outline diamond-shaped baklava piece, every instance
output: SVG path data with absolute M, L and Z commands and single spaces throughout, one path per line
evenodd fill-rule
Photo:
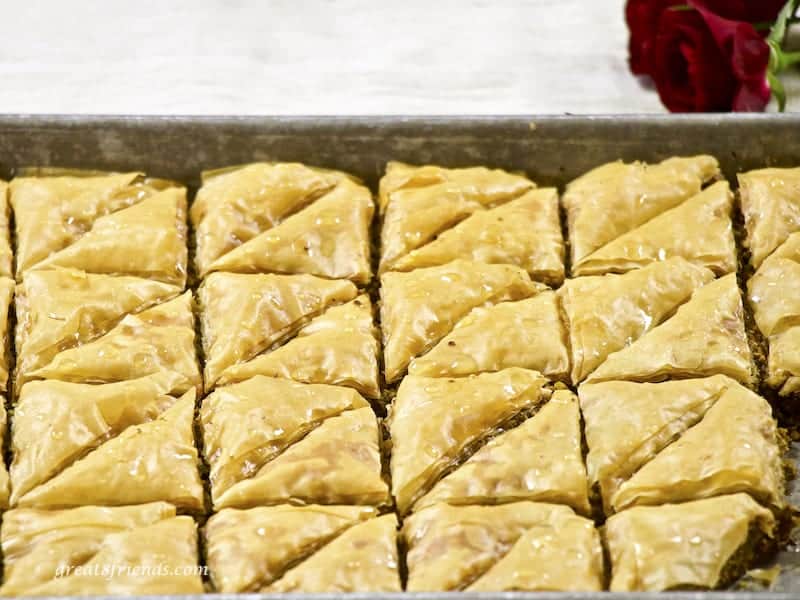
M 745 493 L 655 507 L 636 507 L 613 516 L 607 521 L 605 527 L 612 570 L 611 591 L 658 591 L 676 589 L 718 588 L 732 583 L 749 568 L 754 561 L 763 558 L 762 546 L 768 546 L 775 531 L 775 517 L 770 511 L 762 507 Z
M 196 269 L 202 277 L 213 271 L 260 273 L 310 274 L 328 278 L 349 279 L 365 285 L 371 277 L 370 256 L 370 228 L 375 206 L 370 191 L 351 176 L 339 172 L 314 168 L 294 163 L 256 163 L 250 165 L 206 173 L 190 212 L 197 239 Z
M 225 593 L 258 592 L 399 592 L 401 588 L 398 571 L 397 538 L 397 520 L 393 513 L 378 517 L 375 508 L 359 506 L 294 506 L 282 505 L 243 510 L 225 509 L 213 516 L 206 525 L 205 534 L 210 575 L 217 591 Z
M 344 387 L 316 384 L 305 384 L 282 379 L 257 376 L 243 382 L 218 388 L 203 401 L 200 416 L 215 508 L 246 507 L 287 502 L 382 505 L 389 503 L 388 487 L 381 475 L 381 459 L 378 422 L 367 401 L 354 390 Z
M 744 245 L 750 249 L 752 265 L 757 269 L 767 257 L 789 238 L 791 234 L 800 231 L 800 168 L 789 169 L 769 168 L 738 174 L 742 209 L 747 235 Z
M 199 512 L 204 508 L 203 489 L 198 470 L 198 456 L 194 442 L 193 421 L 195 406 L 195 393 L 193 389 L 178 399 L 170 395 L 180 378 L 166 373 L 136 380 L 98 385 L 79 384 L 56 381 L 33 381 L 23 387 L 12 418 L 11 444 L 13 460 L 10 470 L 13 506 L 41 508 L 65 508 L 90 504 L 116 506 L 166 500 L 184 510 Z
M 89 274 L 73 270 L 57 269 L 48 271 L 31 271 L 17 288 L 16 303 L 18 321 L 16 334 L 17 364 L 16 390 L 31 379 L 53 379 L 76 382 L 99 383 L 133 379 L 162 371 L 179 373 L 183 380 L 176 393 L 202 385 L 196 356 L 192 294 L 175 286 L 139 278 Z
M 763 261 L 753 277 L 748 281 L 748 299 L 754 313 L 756 323 L 769 345 L 769 354 L 767 364 L 767 384 L 778 389 L 782 396 L 800 392 L 800 231 L 790 235 L 785 242 Z
M 566 207 L 572 255 L 572 270 L 574 275 L 600 274 L 607 272 L 622 272 L 671 256 L 680 256 L 709 268 L 720 274 L 732 271 L 736 265 L 730 218 L 731 197 L 727 185 L 723 183 L 700 194 L 702 185 L 720 174 L 717 161 L 709 155 L 683 158 L 671 158 L 655 165 L 615 162 L 598 167 L 569 184 L 563 198 Z M 700 233 L 699 237 L 692 235 L 696 228 Z
M 163 181 L 148 179 L 137 173 L 100 175 L 36 177 L 17 177 L 10 184 L 10 200 L 14 211 L 17 243 L 17 277 L 20 281 L 29 271 L 59 267 L 73 268 L 89 272 L 143 277 L 181 286 L 185 284 L 187 271 L 186 218 L 187 202 L 185 189 Z
M 0 179 L 0 277 L 12 277 L 13 273 L 13 258 L 10 240 L 9 208 L 8 193 L 8 183 Z
M 745 329 L 743 305 L 735 274 L 730 274 L 696 289 L 688 301 L 678 307 L 674 315 L 648 331 L 622 349 L 609 355 L 588 378 L 589 382 L 620 380 L 641 381 L 660 381 L 670 378 L 702 377 L 718 374 L 727 375 L 747 385 L 754 385 L 754 367 Z
M 496 506 L 456 506 L 437 504 L 416 513 L 405 520 L 402 531 L 407 547 L 408 578 L 407 589 L 411 591 L 598 591 L 603 589 L 603 559 L 600 538 L 592 520 L 577 516 L 569 507 L 529 502 L 520 502 Z
M 535 279 L 558 285 L 564 278 L 564 248 L 558 212 L 558 194 L 554 188 L 536 190 L 534 184 L 522 176 L 484 168 L 449 169 L 433 166 L 415 167 L 399 163 L 389 163 L 380 187 L 380 200 L 383 217 L 381 270 L 409 271 L 417 268 L 441 265 L 457 259 L 465 259 L 478 262 L 511 264 L 523 268 Z
M 440 501 L 455 504 L 493 504 L 530 500 L 564 503 L 583 513 L 589 513 L 587 478 L 581 451 L 580 417 L 577 402 L 573 394 L 565 390 L 557 391 L 550 402 L 544 404 L 550 394 L 543 386 L 546 381 L 539 373 L 519 369 L 508 370 L 456 379 L 409 376 L 402 382 L 392 407 L 390 429 L 393 447 L 391 462 L 392 484 L 398 510 L 402 515 Z
M 709 378 L 651 383 L 611 382 L 582 385 L 579 392 L 589 453 L 587 459 L 590 481 L 598 486 L 608 512 L 618 512 L 632 506 L 686 501 L 739 492 L 747 492 L 763 503 L 778 509 L 784 506 L 782 454 L 776 424 L 767 401 L 728 377 L 716 376 Z
M 358 294 L 356 286 L 347 280 L 331 280 L 308 275 L 288 275 L 211 273 L 200 288 L 201 322 L 206 359 L 205 378 L 206 387 L 242 381 L 258 374 L 290 378 L 304 382 L 351 386 L 370 398 L 379 398 L 378 375 L 378 343 L 369 296 Z
M 518 267 L 456 260 L 445 265 L 420 269 L 409 272 L 387 272 L 381 278 L 381 319 L 384 342 L 385 376 L 388 383 L 399 380 L 415 358 L 421 357 L 419 367 L 411 367 L 415 373 L 434 374 L 438 376 L 466 374 L 517 366 L 543 371 L 549 376 L 564 377 L 568 369 L 564 331 L 557 314 L 556 299 L 548 295 L 538 299 L 533 297 L 549 289 L 531 280 L 527 273 Z M 530 343 L 539 344 L 538 348 L 527 348 Z M 530 302 L 523 303 L 515 302 L 531 298 Z M 506 306 L 499 305 L 506 302 L 514 302 Z M 509 347 L 520 352 L 510 352 Z
M 714 279 L 711 271 L 691 264 L 680 258 L 672 258 L 620 275 L 588 276 L 568 280 L 559 291 L 568 328 L 572 358 L 572 382 L 578 385 L 612 354 L 623 349 L 674 314 L 676 308 L 687 301 L 695 290 Z
M 91 506 L 55 511 L 28 509 L 15 509 L 4 514 L 1 534 L 5 568 L 5 581 L 0 591 L 5 596 L 136 595 L 180 594 L 200 594 L 204 591 L 198 559 L 196 525 L 189 516 L 175 516 L 175 506 L 159 502 L 148 504 L 112 508 Z

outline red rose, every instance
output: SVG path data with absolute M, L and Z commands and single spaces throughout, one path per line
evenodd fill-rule
M 686 0 L 628 0 L 626 7 L 626 20 L 630 31 L 629 50 L 631 71 L 638 75 L 651 75 L 654 70 L 654 55 L 655 41 L 662 15 L 670 7 L 686 5 Z M 786 0 L 699 0 L 693 4 L 727 19 L 752 23 L 770 23 L 775 20 Z M 768 30 L 763 30 L 764 36 Z
M 652 75 L 663 103 L 670 111 L 677 112 L 762 111 L 769 100 L 770 92 L 766 79 L 766 73 L 769 60 L 769 48 L 763 38 L 750 23 L 725 19 L 708 10 L 705 0 L 688 0 L 688 4 L 697 10 L 668 9 L 663 11 L 659 19 L 652 60 Z

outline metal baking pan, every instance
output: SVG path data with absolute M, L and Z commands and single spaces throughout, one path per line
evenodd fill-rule
M 657 161 L 672 155 L 707 153 L 717 156 L 726 177 L 733 178 L 737 172 L 762 166 L 800 166 L 800 115 L 586 116 L 414 117 L 260 117 L 0 115 L 0 177 L 9 178 L 17 167 L 32 165 L 117 170 L 142 170 L 151 175 L 175 179 L 197 188 L 201 170 L 262 160 L 296 161 L 350 171 L 375 188 L 387 160 L 462 166 L 479 164 L 524 171 L 537 183 L 560 187 L 596 165 L 617 159 Z M 784 600 L 800 598 L 800 531 L 796 531 L 797 546 L 792 546 L 775 557 L 782 570 L 771 591 L 677 592 L 616 594 L 612 593 L 440 593 L 283 595 L 267 594 L 214 594 L 220 600 L 311 598 L 326 600 L 460 599 L 489 600 L 592 600 L 672 598 L 686 600 L 739 600 L 749 598 Z M 794 504 L 800 504 L 800 484 L 795 480 L 789 495 Z M 800 467 L 800 443 L 794 443 L 792 454 Z

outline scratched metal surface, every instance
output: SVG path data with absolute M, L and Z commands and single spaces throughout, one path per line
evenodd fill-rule
M 387 161 L 430 162 L 452 166 L 482 164 L 523 171 L 540 183 L 562 187 L 570 180 L 600 163 L 618 159 L 655 161 L 676 154 L 710 153 L 718 157 L 726 177 L 733 178 L 737 172 L 762 166 L 800 166 L 800 115 L 545 116 L 491 117 L 258 117 L 0 115 L 0 177 L 10 177 L 16 167 L 31 165 L 147 171 L 150 175 L 169 177 L 197 187 L 201 170 L 257 160 L 296 160 L 355 173 L 374 188 Z M 439 600 L 574 600 L 673 598 L 677 600 L 740 600 L 751 597 L 761 600 L 800 599 L 800 552 L 792 546 L 774 559 L 782 570 L 771 591 L 675 592 L 654 594 L 568 593 L 456 593 L 348 594 L 347 600 L 392 600 L 404 598 Z M 344 595 L 214 594 L 220 600 L 318 599 L 339 600 Z M 800 506 L 800 481 L 794 481 L 789 494 L 793 503 Z M 800 466 L 800 444 L 795 443 L 791 455 Z M 187 596 L 158 596 L 162 600 Z

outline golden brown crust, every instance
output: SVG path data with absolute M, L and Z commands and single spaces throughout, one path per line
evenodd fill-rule
M 191 210 L 191 218 L 197 232 L 197 269 L 201 277 L 213 272 L 311 274 L 323 277 L 349 279 L 359 284 L 366 284 L 371 278 L 369 230 L 375 207 L 369 190 L 344 173 L 318 169 L 295 163 L 253 163 L 206 177 Z
M 0 179 L 0 277 L 13 277 L 13 256 L 11 246 L 11 241 L 9 216 L 8 183 Z

